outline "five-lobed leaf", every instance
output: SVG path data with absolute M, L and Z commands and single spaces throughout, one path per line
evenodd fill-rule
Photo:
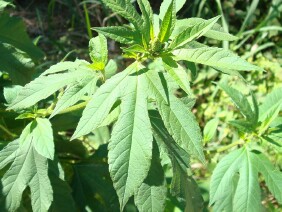
M 268 159 L 261 153 L 251 150 L 246 147 L 243 147 L 232 152 L 225 156 L 218 164 L 214 171 L 211 179 L 210 196 L 210 204 L 214 205 L 214 209 L 218 209 L 216 211 L 228 210 L 235 211 L 262 211 L 260 188 L 259 186 L 258 173 L 261 173 L 265 179 L 268 187 L 280 203 L 282 191 L 281 188 L 281 180 L 282 173 L 275 169 Z M 237 174 L 239 171 L 239 179 Z
M 23 192 L 28 185 L 31 189 L 32 210 L 36 211 L 47 211 L 52 203 L 53 198 L 53 194 L 52 189 L 48 175 L 48 171 L 47 158 L 45 158 L 39 154 L 37 152 L 33 146 L 33 141 L 30 140 L 29 142 L 25 142 L 23 146 L 15 151 L 16 157 L 8 171 L 4 175 L 1 181 L 3 187 L 2 192 L 5 197 L 6 209 L 10 211 L 16 211 L 20 206 Z M 8 149 L 3 149 L 0 153 L 4 153 Z

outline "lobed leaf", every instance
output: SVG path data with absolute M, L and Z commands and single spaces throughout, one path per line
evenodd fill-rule
M 146 85 L 144 82 L 144 77 L 142 74 L 135 76 L 129 76 L 125 83 L 127 86 L 126 90 L 122 97 L 121 108 L 121 112 L 113 130 L 110 142 L 108 147 L 109 151 L 108 156 L 110 174 L 119 198 L 121 211 L 122 211 L 125 205 L 129 199 L 140 186 L 146 177 L 150 168 L 152 153 L 152 141 L 153 141 L 149 118 L 148 119 Z
M 53 199 L 53 194 L 52 189 L 48 175 L 48 170 L 47 159 L 38 154 L 36 150 L 33 147 L 32 141 L 30 141 L 25 143 L 18 151 L 15 159 L 8 171 L 5 174 L 1 180 L 3 187 L 2 191 L 4 196 L 6 196 L 6 209 L 10 211 L 15 211 L 19 208 L 21 201 L 23 192 L 28 185 L 31 189 L 32 209 L 35 211 L 47 211 L 49 208 Z
M 136 69 L 138 63 L 132 63 L 127 69 L 111 78 L 97 90 L 90 101 L 87 105 L 83 112 L 82 116 L 74 133 L 72 139 L 79 137 L 86 134 L 90 132 L 96 128 L 102 123 L 109 113 L 113 105 L 117 100 L 118 98 L 122 96 L 122 92 L 124 91 L 126 86 L 125 81 L 126 83 L 126 78 L 132 71 Z
M 193 114 L 182 102 L 172 95 L 168 93 L 168 89 L 167 85 L 163 85 L 164 81 L 164 76 L 160 73 L 156 73 L 153 71 L 149 71 L 146 73 L 149 89 L 156 100 L 158 108 L 163 120 L 166 127 L 179 146 L 181 146 L 184 150 L 198 157 L 203 163 L 205 160 L 201 144 L 202 140 L 200 129 Z
M 35 104 L 39 101 L 46 98 L 61 88 L 65 86 L 75 82 L 83 76 L 87 76 L 91 77 L 91 72 L 88 71 L 84 71 L 69 73 L 54 74 L 46 76 L 42 76 L 37 78 L 29 83 L 19 92 L 17 97 L 8 108 L 9 109 L 14 109 L 14 110 L 27 108 Z

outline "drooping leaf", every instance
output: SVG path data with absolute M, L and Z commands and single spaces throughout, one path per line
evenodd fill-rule
M 42 76 L 37 78 L 23 87 L 23 88 L 19 93 L 17 97 L 9 107 L 8 109 L 20 109 L 27 108 L 35 104 L 39 101 L 46 98 L 61 88 L 74 82 L 79 81 L 82 75 L 83 77 L 87 76 L 91 77 L 91 72 L 87 71 L 71 72 L 68 73 L 54 74 L 46 76 Z
M 218 16 L 211 19 L 202 21 L 201 21 L 195 25 L 189 26 L 185 29 L 173 39 L 169 46 L 169 48 L 173 49 L 184 45 L 189 42 L 203 35 L 209 30 L 210 30 L 220 17 L 221 16 Z
M 252 70 L 263 71 L 263 69 L 249 63 L 235 54 L 230 51 L 219 48 L 213 47 L 204 47 L 200 48 L 186 49 L 181 49 L 173 51 L 176 60 L 184 60 L 188 61 L 216 67 L 216 68 L 241 71 Z
M 31 139 L 29 142 L 25 142 L 23 146 L 16 151 L 16 157 L 8 171 L 6 172 L 1 181 L 3 188 L 2 193 L 5 197 L 6 209 L 10 211 L 15 211 L 19 208 L 22 198 L 22 194 L 26 187 L 30 186 L 31 192 L 32 207 L 34 211 L 47 211 L 49 208 L 53 199 L 53 194 L 52 189 L 48 175 L 48 166 L 47 159 L 37 153 L 37 152 L 34 148 Z
M 108 156 L 110 174 L 115 188 L 119 197 L 121 211 L 129 199 L 141 185 L 148 173 L 150 167 L 152 155 L 152 141 L 153 141 L 149 118 L 148 116 L 147 105 L 146 83 L 144 83 L 144 74 L 139 74 L 128 77 L 126 82 L 127 86 L 126 90 L 121 100 L 121 112 L 118 120 L 114 126 L 110 142 L 108 147 L 109 151 Z
M 89 54 L 91 59 L 93 63 L 94 68 L 97 70 L 104 70 L 108 60 L 108 53 L 107 42 L 106 37 L 102 34 L 100 34 L 96 37 L 92 38 L 89 42 Z
M 9 44 L 18 49 L 19 49 L 24 52 L 33 59 L 37 60 L 43 57 L 43 53 L 39 48 L 35 46 L 29 38 L 25 30 L 25 28 L 23 23 L 20 18 L 15 17 L 11 17 L 6 13 L 1 13 L 0 16 L 0 42 Z
M 168 93 L 168 86 L 165 82 L 162 73 L 157 73 L 153 71 L 148 71 L 146 74 L 149 90 L 157 101 L 158 108 L 163 120 L 166 127 L 179 146 L 180 146 L 186 151 L 194 155 L 198 158 L 203 162 L 205 161 L 202 149 L 202 139 L 199 127 L 192 112 L 178 99 L 172 95 Z
M 15 158 L 17 155 L 18 148 L 19 146 L 18 139 L 16 139 L 5 146 L 0 152 L 0 169 L 2 169 L 7 165 L 11 163 Z
M 176 20 L 175 2 L 175 0 L 172 0 L 166 12 L 162 21 L 162 23 L 160 27 L 160 32 L 159 30 L 158 38 L 161 43 L 166 42 L 171 34 L 174 28 Z
M 159 153 L 157 145 L 154 142 L 153 149 L 153 158 L 152 156 L 151 166 L 147 176 L 145 180 L 138 189 L 134 198 L 136 204 L 139 211 L 143 212 L 152 211 L 150 212 L 159 211 L 164 211 L 165 204 L 166 198 L 167 187 L 166 186 L 166 181 L 163 169 L 160 162 Z

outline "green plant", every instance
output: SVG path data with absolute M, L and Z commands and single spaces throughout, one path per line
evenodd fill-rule
M 263 69 L 249 63 L 230 51 L 221 48 L 211 47 L 195 41 L 202 36 L 220 40 L 233 41 L 236 37 L 224 31 L 217 22 L 220 16 L 208 20 L 193 18 L 177 20 L 176 15 L 186 1 L 164 0 L 160 9 L 160 15 L 154 15 L 148 0 L 137 0 L 141 13 L 141 16 L 128 0 L 104 0 L 104 4 L 129 21 L 130 25 L 93 28 L 100 34 L 89 41 L 89 53 L 91 63 L 84 60 L 64 61 L 52 66 L 35 79 L 23 87 L 18 86 L 5 88 L 4 93 L 9 109 L 21 114 L 16 119 L 32 120 L 23 129 L 19 138 L 9 143 L 0 153 L 0 169 L 10 165 L 1 180 L 4 205 L 6 210 L 15 211 L 24 205 L 22 198 L 29 187 L 32 210 L 37 211 L 58 210 L 62 207 L 69 211 L 75 210 L 68 186 L 65 182 L 64 171 L 73 177 L 74 198 L 79 209 L 94 208 L 116 210 L 115 205 L 119 199 L 120 210 L 126 210 L 126 205 L 131 204 L 133 195 L 135 204 L 140 211 L 164 211 L 166 203 L 172 202 L 185 211 L 201 211 L 203 207 L 203 200 L 189 162 L 197 159 L 206 164 L 200 127 L 192 111 L 195 102 L 188 78 L 188 70 L 194 75 L 198 74 L 194 63 L 210 66 L 221 73 L 240 76 L 240 71 L 263 71 Z M 275 196 L 277 201 L 281 202 L 281 172 L 277 171 L 268 159 L 251 146 L 257 140 L 275 140 L 271 136 L 280 134 L 269 126 L 277 116 L 281 108 L 281 101 L 276 102 L 277 96 L 265 100 L 265 113 L 259 112 L 256 99 L 252 94 L 253 108 L 249 103 L 246 97 L 238 91 L 225 84 L 219 84 L 232 99 L 246 119 L 229 122 L 241 132 L 241 139 L 220 151 L 239 145 L 243 146 L 223 158 L 216 168 L 211 180 L 210 203 L 216 211 L 258 211 L 260 207 L 258 172 L 263 174 L 269 189 Z M 125 45 L 122 49 L 125 57 L 135 61 L 124 70 L 113 75 L 117 68 L 114 60 L 108 60 L 107 37 Z M 110 138 L 108 146 L 108 157 L 101 156 L 104 149 L 83 148 L 91 143 L 91 131 L 96 137 L 100 133 Z M 219 121 L 215 119 L 205 129 L 204 143 L 209 142 L 213 136 Z M 74 134 L 70 129 L 74 128 L 69 121 L 63 122 L 58 119 L 68 119 L 68 114 L 75 115 L 74 124 L 80 118 Z M 63 164 L 66 157 L 73 154 L 77 157 L 62 168 L 59 161 Z M 185 93 L 179 98 L 173 94 L 179 87 Z M 114 188 L 112 188 L 106 168 L 105 159 L 109 165 L 109 172 Z M 83 143 L 78 149 L 69 146 L 72 142 Z M 111 137 L 107 126 L 112 126 Z M 74 141 L 68 143 L 71 134 Z M 172 175 L 171 182 L 165 179 Z M 169 186 L 171 194 L 166 194 Z M 108 142 L 107 138 L 99 144 Z M 175 204 L 175 196 L 179 202 Z M 95 196 L 94 200 L 88 196 Z M 115 190 L 117 195 L 111 193 Z M 248 192 L 243 191 L 248 187 Z

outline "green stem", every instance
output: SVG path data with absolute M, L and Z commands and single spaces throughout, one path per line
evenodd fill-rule
M 6 128 L 2 125 L 0 125 L 0 129 L 2 129 L 5 133 L 14 138 L 18 136 L 17 135 L 13 133 Z
M 239 141 L 232 143 L 226 146 L 222 147 L 217 150 L 218 153 L 219 151 L 219 153 L 227 150 L 235 146 L 242 144 L 244 144 L 244 141 L 243 140 L 239 140 Z
M 90 39 L 94 36 L 92 34 L 90 21 L 87 6 L 86 8 L 86 3 L 84 3 L 83 6 L 84 11 L 85 15 L 85 19 L 88 35 Z

